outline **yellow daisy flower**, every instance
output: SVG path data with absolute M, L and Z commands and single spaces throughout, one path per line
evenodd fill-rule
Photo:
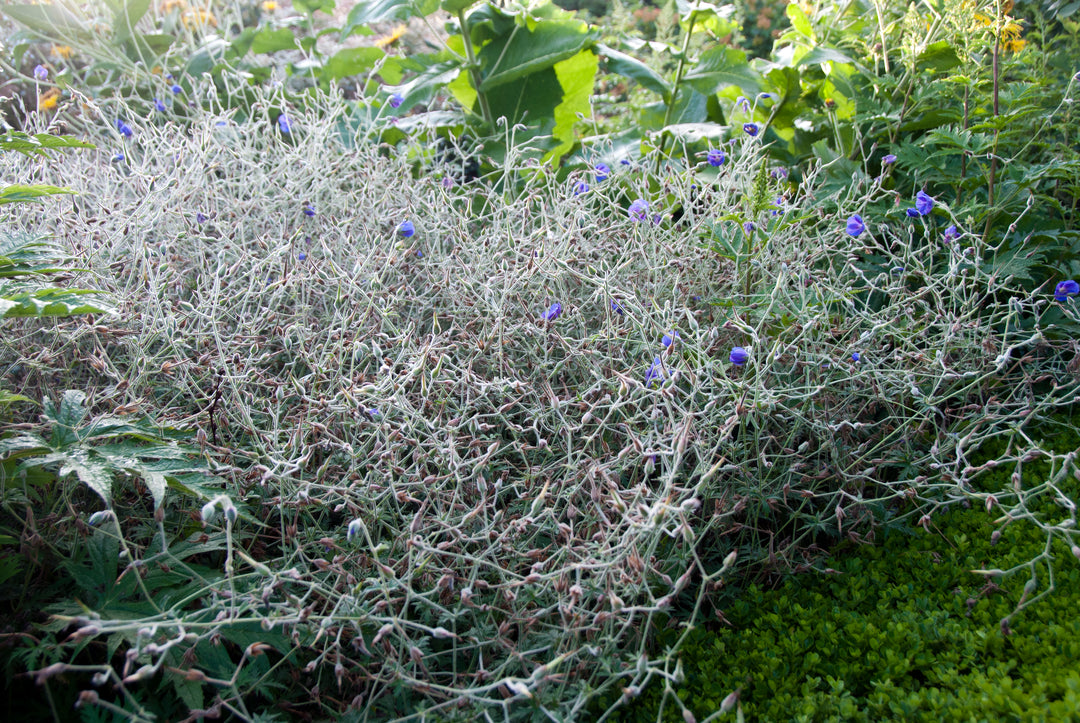
M 404 36 L 407 31 L 407 26 L 403 24 L 400 24 L 392 30 L 389 34 L 374 41 L 373 45 L 380 48 L 384 48 L 394 44 Z

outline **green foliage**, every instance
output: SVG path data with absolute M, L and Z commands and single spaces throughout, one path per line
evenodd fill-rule
M 731 594 L 722 614 L 729 625 L 692 632 L 681 655 L 684 680 L 654 682 L 616 721 L 655 721 L 663 698 L 666 721 L 684 720 L 670 696 L 677 695 L 699 720 L 719 709 L 726 696 L 737 690 L 742 713 L 752 720 L 909 720 L 1010 719 L 1022 712 L 1038 710 L 1053 720 L 1069 720 L 1080 704 L 1080 676 L 1073 663 L 1080 652 L 1080 623 L 1072 613 L 1080 603 L 1080 571 L 1067 544 L 1055 543 L 1051 551 L 1062 561 L 1054 575 L 1040 568 L 1039 584 L 1055 586 L 1053 594 L 1010 622 L 1016 602 L 1027 594 L 1022 583 L 997 581 L 972 574 L 972 570 L 998 565 L 1002 557 L 1017 561 L 1038 557 L 1047 541 L 1036 529 L 1011 527 L 1000 539 L 987 534 L 991 518 L 983 509 L 956 509 L 934 516 L 926 530 L 889 527 L 875 544 L 845 549 L 823 563 L 816 572 L 798 576 L 771 590 L 755 585 Z

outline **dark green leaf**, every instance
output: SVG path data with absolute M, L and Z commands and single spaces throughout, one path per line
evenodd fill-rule
M 942 40 L 931 44 L 918 56 L 916 61 L 917 67 L 921 70 L 945 71 L 959 66 L 961 62 L 953 46 L 947 41 Z
M 557 63 L 572 57 L 585 48 L 591 46 L 599 36 L 598 32 L 590 31 L 585 23 L 575 20 L 557 21 L 539 23 L 532 32 L 518 25 L 508 36 L 494 40 L 481 50 L 480 57 L 484 67 L 484 77 L 479 92 L 486 93 L 500 86 L 550 68 Z
M 665 102 L 670 102 L 671 86 L 666 80 L 650 67 L 636 58 L 604 45 L 598 44 L 595 49 L 604 58 L 607 71 L 635 80 L 643 87 L 659 94 Z
M 751 68 L 747 61 L 745 52 L 732 48 L 717 46 L 704 52 L 685 77 L 686 82 L 703 95 L 711 95 L 721 88 L 730 85 L 738 86 L 746 95 L 755 95 L 761 91 L 761 79 L 759 74 Z
M 47 185 L 35 185 L 31 186 L 21 185 L 12 185 L 0 188 L 0 205 L 19 202 L 30 202 L 39 200 L 44 197 L 62 194 L 75 193 L 70 189 Z

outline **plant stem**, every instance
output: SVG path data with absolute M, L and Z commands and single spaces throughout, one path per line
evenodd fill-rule
M 999 97 L 1000 87 L 1000 60 L 1002 20 L 1001 0 L 997 0 L 997 12 L 994 47 L 992 59 L 993 91 L 993 117 L 997 119 L 1000 115 Z M 982 242 L 987 243 L 988 241 L 994 215 L 993 208 L 995 197 L 995 187 L 997 164 L 998 159 L 997 154 L 1000 129 L 995 129 L 994 143 L 990 161 L 990 169 L 988 181 L 987 213 Z
M 480 106 L 484 122 L 489 126 L 493 126 L 493 120 L 486 96 L 480 89 L 482 79 L 479 70 L 479 66 L 472 45 L 464 9 L 458 11 L 458 17 L 462 32 L 468 67 Z
M 685 69 L 687 55 L 698 11 L 694 10 L 690 13 L 688 21 L 688 29 L 684 37 L 670 98 L 666 108 L 661 131 L 660 142 L 656 162 L 655 172 L 659 173 L 660 166 L 668 137 L 667 128 L 674 110 L 678 92 Z

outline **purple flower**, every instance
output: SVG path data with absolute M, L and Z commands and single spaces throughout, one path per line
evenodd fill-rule
M 853 237 L 857 237 L 865 231 L 865 225 L 862 217 L 858 214 L 853 214 L 847 221 L 846 230 L 849 235 Z
M 300 251 L 298 255 L 298 260 L 302 262 L 307 260 L 307 256 L 306 252 L 302 251 Z
M 887 154 L 882 158 L 881 162 L 883 166 L 891 165 L 896 162 L 897 158 L 894 154 Z
M 916 195 L 915 207 L 906 209 L 906 214 L 910 217 L 919 217 L 924 216 L 930 213 L 934 206 L 934 199 L 921 190 Z
M 859 352 L 854 352 L 851 356 L 852 361 L 855 363 L 859 363 L 861 360 L 861 356 Z
M 944 236 L 943 240 L 946 244 L 954 242 L 959 236 L 959 231 L 955 225 L 951 225 L 944 230 Z
M 770 172 L 770 176 L 774 179 L 779 180 L 787 180 L 789 176 L 788 168 L 781 167 L 774 169 Z
M 747 221 L 743 223 L 743 229 L 745 234 L 749 235 L 755 230 L 756 226 L 752 221 Z
M 562 307 L 560 302 L 554 302 L 548 309 L 541 314 L 542 320 L 550 322 L 555 320 L 562 312 Z
M 668 347 L 672 345 L 673 341 L 678 340 L 681 338 L 677 330 L 672 331 L 664 334 L 661 341 L 663 347 Z
M 112 156 L 111 160 L 116 163 L 121 162 L 125 160 L 125 156 L 122 152 L 118 152 Z
M 48 69 L 42 65 L 38 64 L 33 70 L 33 75 L 36 80 L 40 82 L 44 82 L 48 77 Z
M 1065 302 L 1071 296 L 1075 296 L 1080 294 L 1080 284 L 1076 281 L 1070 279 L 1057 284 L 1055 288 L 1055 299 L 1060 302 Z
M 647 371 L 644 383 L 646 387 L 650 387 L 654 381 L 662 380 L 665 375 L 665 372 L 661 358 L 657 355 L 652 364 Z
M 291 134 L 291 123 L 288 117 L 283 113 L 278 116 L 277 121 L 281 133 L 286 134 Z
M 750 122 L 743 125 L 743 129 L 745 133 L 752 137 L 757 136 L 760 130 L 758 124 Z
M 418 258 L 422 258 L 424 255 L 422 251 L 418 249 L 417 248 L 416 255 Z
M 407 220 L 399 225 L 397 230 L 398 234 L 405 238 L 412 237 L 415 233 L 415 229 L 414 225 L 411 221 Z
M 584 181 L 581 181 L 574 185 L 573 191 L 574 195 L 578 196 L 588 192 L 590 188 L 589 184 Z
M 597 163 L 594 168 L 595 172 L 595 179 L 597 183 L 600 183 L 607 179 L 611 173 L 610 168 L 606 163 Z
M 636 222 L 644 221 L 648 216 L 649 205 L 647 201 L 643 199 L 635 199 L 630 205 L 628 209 L 628 215 Z
M 775 100 L 778 96 L 776 94 L 767 92 L 761 92 L 758 97 L 761 99 L 771 99 Z
M 710 166 L 717 167 L 723 165 L 726 160 L 726 155 L 721 149 L 710 149 L 707 154 L 707 160 Z
M 303 208 L 303 212 L 306 216 L 310 217 L 314 217 L 316 212 L 313 206 L 310 202 L 305 202 Z
M 182 91 L 182 87 L 177 84 L 173 84 L 171 87 L 171 91 L 175 94 L 180 94 Z
M 922 191 L 919 191 L 916 196 L 916 209 L 919 211 L 920 215 L 925 215 L 931 212 L 935 204 L 934 199 Z
M 206 215 L 201 212 L 197 212 L 195 217 L 197 223 L 201 225 L 206 223 L 209 219 L 207 215 Z
M 133 131 L 131 127 L 125 122 L 121 119 L 117 119 L 115 124 L 117 129 L 121 134 L 127 138 L 131 138 L 133 135 Z
M 747 98 L 743 96 L 739 96 L 736 101 L 736 106 L 742 108 L 743 112 L 748 113 L 750 112 L 750 104 Z
M 620 164 L 624 166 L 631 166 L 632 162 L 628 159 L 623 158 L 625 159 L 620 160 Z
M 745 365 L 749 358 L 749 353 L 744 347 L 734 347 L 730 353 L 729 360 L 733 365 L 741 367 Z
M 378 419 L 381 415 L 380 411 L 376 408 L 370 408 L 366 410 L 367 414 L 374 420 Z
M 159 112 L 165 112 L 166 108 L 165 104 L 158 98 L 154 97 L 154 102 L 155 110 Z
M 612 300 L 610 305 L 613 312 L 617 313 L 621 316 L 624 316 L 624 309 L 614 300 Z
M 398 93 L 393 93 L 389 99 L 389 104 L 393 109 L 397 109 L 402 105 L 404 101 L 404 97 Z

